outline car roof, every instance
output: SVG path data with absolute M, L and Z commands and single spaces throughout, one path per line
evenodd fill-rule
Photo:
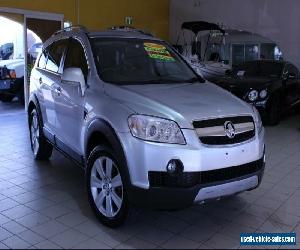
M 66 28 L 62 30 L 56 32 L 52 37 L 58 37 L 59 35 L 68 36 L 72 36 L 80 34 L 85 34 L 92 38 L 96 37 L 100 37 L 129 38 L 148 39 L 161 41 L 161 39 L 155 37 L 149 32 L 131 27 L 125 26 L 118 26 L 112 27 L 106 30 L 95 31 L 89 30 L 86 28 L 82 26 L 73 26 L 75 27 L 70 27 L 70 29 Z
M 89 32 L 87 33 L 89 37 L 93 38 L 98 37 L 104 37 L 121 38 L 132 38 L 156 40 L 160 41 L 162 39 L 157 38 L 147 34 L 136 31 L 129 31 L 111 30 L 108 30 L 104 31 L 95 31 Z
M 59 39 L 67 38 L 68 37 L 83 36 L 87 36 L 90 38 L 125 38 L 140 39 L 156 41 L 163 41 L 163 40 L 155 37 L 150 34 L 138 29 L 125 30 L 115 29 L 111 29 L 100 31 L 90 31 L 85 28 L 79 28 L 81 29 L 76 29 L 68 30 L 64 29 L 59 31 L 54 34 L 43 44 L 44 48 L 48 46 L 52 43 Z

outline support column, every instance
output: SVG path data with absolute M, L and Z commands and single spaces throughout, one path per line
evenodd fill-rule
M 28 74 L 28 70 L 27 66 L 28 62 L 27 57 L 28 52 L 27 37 L 27 22 L 26 15 L 24 15 L 23 29 L 24 47 L 24 83 L 24 92 L 25 108 L 26 112 L 27 110 L 28 103 L 29 97 L 29 87 Z

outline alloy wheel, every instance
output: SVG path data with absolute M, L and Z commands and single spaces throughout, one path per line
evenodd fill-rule
M 39 136 L 40 138 L 39 128 L 38 119 L 36 113 L 33 113 L 32 118 L 30 130 L 31 132 L 30 134 L 31 138 L 31 142 L 32 148 L 34 155 L 37 155 L 39 147 Z
M 110 157 L 102 156 L 97 159 L 94 163 L 91 171 L 90 186 L 92 196 L 95 204 L 98 210 L 106 217 L 111 218 L 117 215 L 121 208 L 123 201 L 123 185 L 120 173 L 118 168 L 114 161 Z

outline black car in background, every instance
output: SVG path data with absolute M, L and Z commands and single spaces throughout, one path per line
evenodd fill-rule
M 235 68 L 224 77 L 218 79 L 214 82 L 247 102 L 256 106 L 265 122 L 270 125 L 275 125 L 279 123 L 281 115 L 288 109 L 300 104 L 300 81 L 298 69 L 291 63 L 286 61 L 264 60 L 256 60 L 243 63 Z

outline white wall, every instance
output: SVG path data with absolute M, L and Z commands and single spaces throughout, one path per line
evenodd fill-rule
M 176 42 L 177 38 L 182 22 L 187 21 L 194 21 L 198 20 L 221 23 L 234 29 L 241 29 L 256 33 L 269 38 L 277 43 L 283 52 L 284 59 L 291 61 L 300 69 L 300 0 L 171 0 L 170 9 L 170 36 L 172 43 Z

